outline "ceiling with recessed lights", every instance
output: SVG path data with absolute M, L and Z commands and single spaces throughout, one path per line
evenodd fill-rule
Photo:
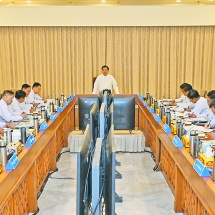
M 121 5 L 119 6 L 134 5 L 138 6 L 143 5 L 194 5 L 215 5 L 215 0 L 0 0 L 0 6 L 116 6 Z

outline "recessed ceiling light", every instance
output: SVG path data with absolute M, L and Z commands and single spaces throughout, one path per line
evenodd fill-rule
M 26 3 L 31 3 L 31 0 L 26 0 Z
M 105 0 L 101 0 L 102 3 L 105 3 L 107 1 Z
M 182 1 L 180 0 L 176 0 L 177 3 L 180 3 Z

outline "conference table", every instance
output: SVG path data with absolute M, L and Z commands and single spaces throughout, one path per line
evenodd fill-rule
M 142 101 L 137 97 L 136 102 L 139 108 L 139 129 L 142 130 L 145 136 L 146 146 L 150 146 L 155 159 L 155 165 L 154 170 L 162 171 L 163 174 L 175 198 L 174 207 L 175 212 L 182 212 L 188 215 L 211 215 L 215 214 L 215 185 L 210 177 L 200 177 L 194 169 L 193 166 L 195 161 L 185 149 L 186 148 L 176 148 L 172 142 L 174 137 L 173 133 L 166 133 L 162 128 L 164 124 L 156 122 L 154 118 L 155 114 L 151 114 L 148 110 L 148 108 L 144 106 Z M 215 132 L 213 132 L 208 135 L 208 139 L 215 139 Z
M 47 122 L 49 126 L 45 131 L 41 131 L 36 136 L 36 142 L 30 147 L 24 147 L 22 151 L 18 156 L 20 161 L 16 169 L 9 171 L 4 171 L 0 176 L 0 215 L 24 215 L 32 212 L 36 212 L 38 208 L 37 198 L 44 183 L 51 172 L 57 170 L 57 158 L 63 147 L 68 147 L 68 137 L 71 131 L 78 129 L 78 97 L 87 95 L 77 95 L 63 110 L 54 121 Z M 194 160 L 184 148 L 176 148 L 172 142 L 174 135 L 165 133 L 162 128 L 162 123 L 157 123 L 154 118 L 154 115 L 149 112 L 137 95 L 133 95 L 136 96 L 135 125 L 144 133 L 145 139 L 145 144 L 151 148 L 154 157 L 155 163 L 154 171 L 162 171 L 163 174 L 174 196 L 175 200 L 174 208 L 176 212 L 182 212 L 188 215 L 211 215 L 215 214 L 215 183 L 208 177 L 200 177 L 193 168 Z M 215 131 L 209 135 L 211 139 L 215 139 Z M 120 95 L 123 96 L 131 96 L 129 95 Z
M 48 176 L 50 172 L 55 171 L 57 168 L 56 162 L 57 158 L 63 147 L 66 147 L 68 144 L 68 136 L 74 128 L 74 108 L 76 101 L 74 98 L 56 118 L 54 121 L 49 121 L 48 123 L 49 127 L 44 131 L 40 131 L 36 136 L 36 142 L 30 147 L 24 147 L 22 151 L 18 156 L 20 161 L 18 165 L 14 170 L 10 171 L 4 171 L 0 176 L 0 215 L 24 215 L 30 212 L 36 212 L 38 208 L 37 197 L 44 182 Z

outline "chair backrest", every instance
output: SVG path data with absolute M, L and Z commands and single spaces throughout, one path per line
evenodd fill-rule
M 92 82 L 92 91 L 94 87 L 94 84 L 96 80 L 97 77 L 93 77 Z
M 200 92 L 200 96 L 205 97 L 206 99 L 207 91 L 206 89 L 201 89 Z

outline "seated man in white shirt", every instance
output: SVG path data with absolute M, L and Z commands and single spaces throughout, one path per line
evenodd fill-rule
M 106 66 L 102 66 L 102 74 L 97 77 L 95 82 L 94 84 L 94 88 L 92 93 L 94 94 L 98 94 L 99 92 L 103 92 L 102 91 L 107 89 L 112 91 L 112 87 L 117 95 L 118 93 L 119 95 L 119 91 L 118 88 L 117 83 L 113 76 L 108 74 L 109 72 L 109 67 L 105 65 Z
M 191 90 L 188 94 L 187 96 L 191 102 L 195 104 L 195 106 L 192 111 L 193 112 L 188 114 L 188 116 L 191 118 L 202 118 L 207 119 L 207 117 L 209 113 L 209 107 L 207 103 L 207 100 L 199 95 L 198 91 L 194 90 Z
M 190 102 L 189 98 L 187 96 L 190 90 L 192 90 L 192 86 L 191 85 L 187 83 L 182 83 L 184 84 L 180 85 L 180 89 L 182 93 L 181 97 L 177 99 L 173 99 L 171 103 L 171 105 L 176 106 L 178 106 L 186 110 L 187 108 L 191 109 L 194 108 L 195 103 Z
M 215 100 L 215 90 L 211 90 L 213 91 L 208 92 L 206 97 L 208 105 L 210 108 L 210 104 Z M 208 122 L 211 121 L 214 116 L 214 114 L 211 108 L 210 109 L 209 113 L 207 117 Z M 207 122 L 206 127 L 208 124 Z
M 211 115 L 209 122 L 205 125 L 205 127 L 214 129 L 215 127 L 215 100 L 213 100 L 210 104 L 209 106 L 212 114 L 214 115 Z
M 9 106 L 13 101 L 14 94 L 13 92 L 9 90 L 5 90 L 3 93 L 2 98 L 0 101 L 0 122 L 4 122 L 17 121 L 21 121 L 22 119 L 27 117 L 28 116 L 24 113 L 18 115 L 11 110 L 13 109 L 9 108 Z
M 43 100 L 39 95 L 40 90 L 41 92 L 41 84 L 37 82 L 35 82 L 32 87 L 32 89 L 29 95 L 28 96 L 29 99 L 34 103 L 36 103 L 35 107 L 36 106 L 39 104 L 43 104 L 43 103 L 47 101 L 45 100 Z
M 27 84 L 23 84 L 21 88 L 21 90 L 25 92 L 26 93 L 25 102 L 27 104 L 32 104 L 33 103 L 33 99 L 31 99 L 28 97 L 31 91 L 31 86 Z
M 31 91 L 31 89 L 30 85 L 26 84 L 23 84 L 21 88 L 21 90 L 25 92 L 26 94 L 26 96 L 24 102 L 24 107 L 25 105 L 24 109 L 30 111 L 28 112 L 32 113 L 37 110 L 34 108 L 33 107 L 33 99 L 29 98 L 29 95 Z
M 23 113 L 29 114 L 30 112 L 30 110 L 26 109 L 25 110 L 24 100 L 25 102 L 26 93 L 24 91 L 20 90 L 18 90 L 19 91 L 16 91 L 14 99 L 13 97 L 13 102 L 9 106 L 15 114 L 20 115 Z

